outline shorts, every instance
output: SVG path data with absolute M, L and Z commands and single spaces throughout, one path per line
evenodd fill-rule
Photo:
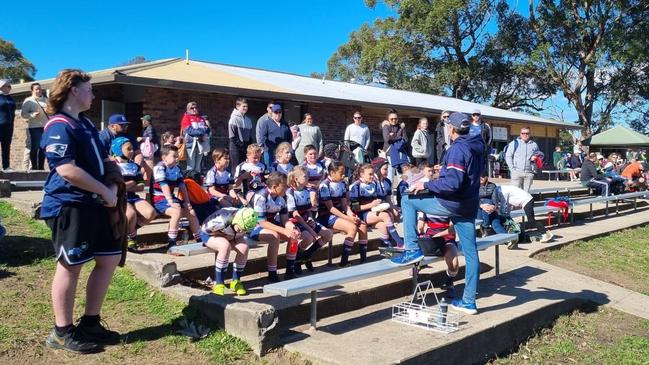
M 75 205 L 62 207 L 58 216 L 45 219 L 46 223 L 52 231 L 52 241 L 57 261 L 62 260 L 70 266 L 82 264 L 91 260 L 98 256 L 113 256 L 122 254 L 122 245 L 114 240 L 109 221 L 108 210 L 102 206 Z
M 138 201 L 145 200 L 135 194 L 131 195 L 129 194 L 127 197 L 127 202 L 130 204 L 134 204 L 138 202 Z
M 201 241 L 204 247 L 206 243 L 207 243 L 211 236 L 207 234 L 207 233 L 202 230 L 200 230 L 199 233 L 200 239 L 201 237 Z
M 154 207 L 157 212 L 158 213 L 164 215 L 166 210 L 171 207 L 170 206 L 166 199 L 164 199 L 154 203 Z M 173 202 L 177 203 L 182 205 L 182 201 L 175 197 L 173 197 Z
M 318 215 L 318 222 L 319 224 L 328 228 L 333 228 L 333 227 L 335 223 L 338 218 L 336 215 L 332 214 L 326 214 L 322 215 Z
M 259 241 L 259 236 L 263 228 L 260 226 L 256 226 L 248 235 L 249 238 L 255 241 Z

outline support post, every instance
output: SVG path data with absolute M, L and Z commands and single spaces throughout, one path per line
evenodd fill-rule
M 413 265 L 412 269 L 412 278 L 413 292 L 415 292 L 417 288 L 418 282 L 418 275 L 419 271 L 418 269 L 418 265 Z
M 495 246 L 495 270 L 496 276 L 499 276 L 500 272 L 499 252 L 499 246 L 497 243 Z
M 310 315 L 310 319 L 311 329 L 313 330 L 317 330 L 317 291 L 313 290 L 312 292 L 311 290 L 311 299 L 310 308 L 311 310 Z
M 333 249 L 332 245 L 332 241 L 331 239 L 328 243 L 328 265 L 331 266 L 332 264 Z

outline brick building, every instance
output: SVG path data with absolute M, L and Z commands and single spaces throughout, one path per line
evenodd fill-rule
M 285 120 L 300 123 L 302 115 L 307 112 L 312 114 L 316 125 L 320 126 L 325 142 L 342 140 L 346 124 L 351 123 L 354 111 L 359 110 L 364 114 L 366 124 L 370 127 L 375 148 L 383 144 L 380 125 L 391 108 L 398 110 L 410 136 L 414 132 L 418 118 L 424 116 L 435 122 L 443 110 L 450 110 L 468 112 L 479 107 L 483 116 L 495 129 L 496 147 L 500 150 L 511 136 L 516 136 L 523 125 L 530 127 L 535 140 L 546 154 L 552 151 L 561 129 L 579 127 L 574 125 L 447 97 L 313 78 L 277 72 L 182 59 L 163 60 L 91 72 L 95 99 L 89 115 L 100 129 L 113 113 L 123 113 L 132 122 L 129 132 L 137 136 L 141 131 L 140 116 L 151 113 L 155 127 L 159 134 L 169 130 L 178 134 L 180 121 L 188 101 L 197 101 L 201 115 L 208 115 L 213 132 L 212 145 L 227 146 L 227 123 L 237 97 L 247 97 L 249 104 L 249 115 L 254 123 L 265 111 L 266 103 L 270 100 L 283 103 Z M 15 125 L 11 166 L 19 170 L 24 148 L 26 122 L 18 114 Z M 29 83 L 14 85 L 12 94 L 19 106 L 25 97 L 29 96 Z M 45 89 L 51 86 L 53 79 L 39 80 Z

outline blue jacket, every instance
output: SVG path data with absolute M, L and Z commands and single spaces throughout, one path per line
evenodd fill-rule
M 0 125 L 8 124 L 13 124 L 15 116 L 16 104 L 14 100 L 10 95 L 0 94 Z
M 481 135 L 468 136 L 464 135 L 457 138 L 452 144 L 444 156 L 439 178 L 426 183 L 425 188 L 431 191 L 444 207 L 453 213 L 466 218 L 473 218 L 479 206 L 479 200 L 480 178 L 484 164 L 483 163 L 484 143 Z
M 406 141 L 402 138 L 401 140 L 394 142 L 391 146 L 388 151 L 388 155 L 390 163 L 392 167 L 397 168 L 403 164 L 410 162 L 407 154 L 405 150 Z

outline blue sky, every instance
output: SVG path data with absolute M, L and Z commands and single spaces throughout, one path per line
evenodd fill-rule
M 177 57 L 184 57 L 186 47 L 190 50 L 190 57 L 194 59 L 301 74 L 326 71 L 326 62 L 337 47 L 347 41 L 349 33 L 365 23 L 390 15 L 392 11 L 379 2 L 374 10 L 367 8 L 362 0 L 293 0 L 269 2 L 265 1 L 157 1 L 71 1 L 64 3 L 49 1 L 24 6 L 22 16 L 4 17 L 0 30 L 0 37 L 13 42 L 38 69 L 36 79 L 53 78 L 61 68 L 73 67 L 91 71 L 117 66 L 137 56 L 143 56 L 148 60 Z M 555 103 L 568 112 L 564 116 L 569 121 L 574 113 L 560 96 Z M 527 2 L 511 1 L 512 6 L 517 6 L 526 14 Z M 65 14 L 65 21 L 60 20 L 60 14 Z

